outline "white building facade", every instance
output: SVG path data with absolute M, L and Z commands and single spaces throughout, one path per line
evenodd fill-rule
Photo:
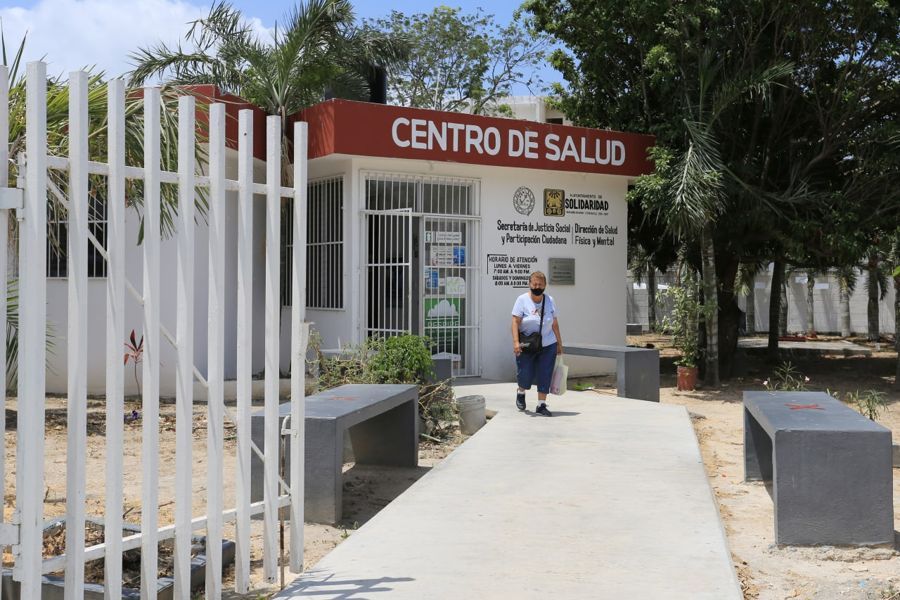
M 515 373 L 510 334 L 511 308 L 517 296 L 527 290 L 528 275 L 537 269 L 548 274 L 549 292 L 558 303 L 563 341 L 624 344 L 626 306 L 620 289 L 626 272 L 627 236 L 626 190 L 630 180 L 650 169 L 645 152 L 653 137 L 523 121 L 333 100 L 308 110 L 303 117 L 310 123 L 310 211 L 315 211 L 316 193 L 325 199 L 319 212 L 310 214 L 309 289 L 319 288 L 322 301 L 309 298 L 307 313 L 328 349 L 359 343 L 368 336 L 409 332 L 427 336 L 434 345 L 434 354 L 452 359 L 455 375 L 511 380 Z M 610 367 L 596 362 L 585 369 L 604 370 Z M 320 249 L 313 250 L 315 235 L 322 235 Z M 316 252 L 325 254 L 317 266 Z
M 549 292 L 559 305 L 563 342 L 622 344 L 625 338 L 626 301 L 620 290 L 626 274 L 627 236 L 626 190 L 630 180 L 652 169 L 645 156 L 653 137 L 552 124 L 334 100 L 310 108 L 292 119 L 308 120 L 310 133 L 307 240 L 307 318 L 321 335 L 323 348 L 336 349 L 359 343 L 368 337 L 412 333 L 429 337 L 435 355 L 451 359 L 455 375 L 512 380 L 515 372 L 510 333 L 510 311 L 516 297 L 527 290 L 528 275 L 537 269 L 548 274 Z M 56 343 L 48 361 L 47 392 L 65 393 L 67 280 L 57 267 L 48 263 L 48 314 Z M 89 283 L 89 322 L 98 350 L 88 356 L 88 392 L 96 395 L 104 392 L 105 287 L 103 265 L 98 264 Z M 208 268 L 207 231 L 203 223 L 196 230 L 195 367 L 206 374 L 206 285 Z M 236 346 L 235 320 L 237 288 L 236 247 L 226 255 L 226 378 L 234 377 Z M 174 238 L 162 243 L 162 281 L 171 280 L 171 292 L 161 300 L 161 321 L 168 331 L 175 334 Z M 128 211 L 128 278 L 139 294 L 142 269 L 138 213 Z M 263 370 L 263 288 L 254 291 L 253 369 Z M 261 201 L 254 214 L 254 270 L 261 275 L 264 269 L 265 209 Z M 206 87 L 199 95 L 228 102 L 228 144 L 237 139 L 237 111 L 251 106 Z M 161 396 L 174 396 L 176 354 L 167 346 L 161 354 Z M 141 306 L 131 297 L 125 307 L 126 330 L 141 336 Z M 227 193 L 227 239 L 235 239 L 237 226 L 236 192 Z M 264 114 L 254 109 L 255 158 L 263 160 Z M 287 331 L 291 319 L 282 319 L 282 370 L 287 372 L 290 362 Z M 612 366 L 598 362 L 581 367 L 576 360 L 574 372 L 601 372 Z M 237 151 L 228 151 L 227 177 L 237 177 Z M 104 210 L 98 206 L 92 232 L 102 238 Z M 290 258 L 290 228 L 282 228 L 283 260 Z M 283 315 L 288 315 L 292 299 L 282 277 Z M 136 393 L 138 384 L 128 371 L 125 393 Z M 255 178 L 264 182 L 263 161 L 257 160 Z

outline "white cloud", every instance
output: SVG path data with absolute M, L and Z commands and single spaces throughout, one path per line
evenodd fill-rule
M 94 66 L 112 76 L 120 75 L 131 69 L 129 54 L 139 48 L 154 45 L 160 41 L 173 45 L 181 41 L 188 28 L 188 23 L 208 14 L 209 5 L 172 0 L 41 0 L 29 8 L 15 7 L 0 9 L 8 54 L 15 51 L 24 33 L 28 33 L 25 54 L 25 61 L 44 59 L 48 64 L 48 73 L 59 75 L 88 66 Z M 252 19 L 254 28 L 261 32 L 267 31 L 258 19 Z

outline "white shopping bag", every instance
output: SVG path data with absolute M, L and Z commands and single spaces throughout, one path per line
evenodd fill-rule
M 568 366 L 564 364 L 562 355 L 557 355 L 555 364 L 551 380 L 550 393 L 556 395 L 561 395 L 565 393 L 567 389 Z

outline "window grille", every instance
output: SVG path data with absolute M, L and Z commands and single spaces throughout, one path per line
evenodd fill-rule
M 343 178 L 339 176 L 310 182 L 308 186 L 307 225 L 306 303 L 308 309 L 343 309 Z M 292 259 L 293 235 L 289 219 L 285 216 L 282 220 L 282 304 L 289 307 L 292 301 L 290 276 Z M 290 216 L 293 206 L 293 200 L 288 200 L 282 208 Z
M 68 237 L 67 233 L 68 211 L 58 203 L 54 203 L 48 207 L 47 278 L 64 278 L 68 276 L 67 269 L 67 251 Z M 102 247 L 106 248 L 107 224 L 107 210 L 105 201 L 91 193 L 88 202 L 88 227 L 90 232 L 96 239 Z M 107 263 L 98 249 L 94 246 L 93 242 L 88 240 L 88 278 L 103 278 L 107 276 Z

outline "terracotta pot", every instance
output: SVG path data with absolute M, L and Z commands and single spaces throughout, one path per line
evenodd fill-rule
M 677 390 L 682 391 L 692 391 L 695 389 L 698 377 L 698 367 L 693 367 L 677 366 Z

